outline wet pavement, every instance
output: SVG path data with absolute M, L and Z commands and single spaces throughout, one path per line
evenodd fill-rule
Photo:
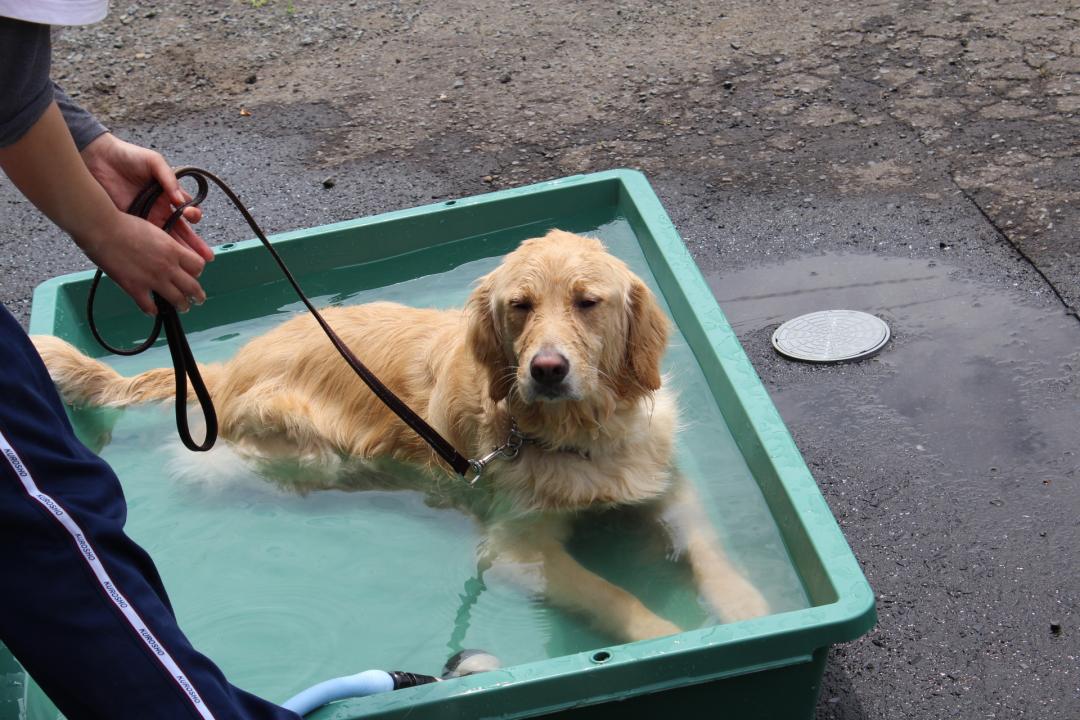
M 864 310 L 887 321 L 894 335 L 879 358 L 865 362 L 875 377 L 864 377 L 865 371 L 839 367 L 812 371 L 842 379 L 849 370 L 858 380 L 851 385 L 854 396 L 839 396 L 834 386 L 822 385 L 823 393 L 815 393 L 813 382 L 791 387 L 781 379 L 770 378 L 774 399 L 792 424 L 820 421 L 832 414 L 834 425 L 855 420 L 888 427 L 890 414 L 911 426 L 921 440 L 908 448 L 942 462 L 940 479 L 955 484 L 978 483 L 982 476 L 1047 475 L 1076 475 L 1080 461 L 1075 455 L 1077 402 L 1080 398 L 1080 324 L 1052 306 L 1031 303 L 1019 293 L 957 278 L 958 272 L 940 261 L 831 253 L 742 270 L 730 275 L 709 275 L 711 286 L 737 333 L 756 350 L 781 321 L 808 312 L 840 308 Z M 1044 398 L 1046 388 L 1054 388 L 1054 398 Z M 779 372 L 780 360 L 766 365 Z
M 878 596 L 879 624 L 868 636 L 833 650 L 817 720 L 920 718 L 1075 720 L 1080 714 L 1080 457 L 1080 323 L 1064 309 L 1080 299 L 1076 244 L 1080 12 L 1070 3 L 846 3 L 802 9 L 784 4 L 733 3 L 720 18 L 706 4 L 622 3 L 571 19 L 559 7 L 488 9 L 466 23 L 458 5 L 368 4 L 363 11 L 379 17 L 360 40 L 340 39 L 325 18 L 333 4 L 301 8 L 281 22 L 304 23 L 309 35 L 288 33 L 231 43 L 213 65 L 167 49 L 142 48 L 126 35 L 200 4 L 176 3 L 149 19 L 141 10 L 113 29 L 159 73 L 175 65 L 190 74 L 167 80 L 170 103 L 85 83 L 83 100 L 101 102 L 121 136 L 160 148 L 175 162 L 205 166 L 235 185 L 268 231 L 281 232 L 584 171 L 627 166 L 644 169 L 768 388 Z M 25 322 L 33 285 L 87 264 L 69 244 L 0 182 L 0 299 Z M 894 336 L 879 356 L 855 364 L 816 366 L 781 359 L 768 341 L 780 321 L 829 307 L 868 311 L 888 321 Z M 242 4 L 208 11 L 207 38 L 266 20 Z M 250 233 L 217 202 L 202 230 L 216 244 L 247 238 Z M 79 62 L 102 74 L 99 55 L 116 54 L 111 39 L 99 49 L 62 46 L 57 60 L 68 73 Z M 525 30 L 491 34 L 502 12 L 528 14 Z M 365 71 L 402 92 L 390 98 L 362 85 Z M 343 67 L 317 63 L 319 47 L 339 53 Z M 568 37 L 553 60 L 544 54 L 560 31 Z M 579 69 L 580 83 L 553 74 L 568 65 Z M 61 42 L 97 37 L 88 29 Z
M 819 717 L 856 718 L 897 717 L 1072 717 L 1077 707 L 1076 638 L 1056 635 L 1052 627 L 1077 619 L 1075 550 L 1080 544 L 1075 488 L 1080 469 L 1076 445 L 1076 422 L 1080 388 L 1080 326 L 1051 303 L 1032 302 L 1019 291 L 960 278 L 964 273 L 940 261 L 831 253 L 708 277 L 711 285 L 799 444 L 879 598 L 879 625 L 864 641 L 836 650 Z M 850 365 L 813 366 L 780 359 L 768 344 L 778 322 L 803 312 L 832 308 L 858 308 L 887 320 L 894 335 L 878 357 Z

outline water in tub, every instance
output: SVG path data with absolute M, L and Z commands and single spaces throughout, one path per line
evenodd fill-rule
M 213 658 L 236 685 L 278 701 L 317 681 L 369 668 L 404 669 L 435 674 L 450 654 L 463 647 L 484 648 L 508 666 L 611 645 L 611 639 L 592 630 L 587 622 L 522 591 L 521 585 L 494 572 L 478 576 L 477 551 L 483 531 L 469 514 L 412 489 L 325 489 L 299 493 L 279 476 L 270 479 L 223 448 L 195 457 L 180 446 L 170 404 L 113 411 L 76 411 L 74 418 L 88 444 L 96 444 L 122 480 L 129 506 L 128 531 L 156 560 L 182 626 L 199 649 Z M 678 392 L 685 428 L 679 436 L 678 459 L 682 469 L 697 486 L 729 554 L 779 612 L 806 607 L 807 598 L 763 497 L 717 407 L 692 352 L 676 330 L 663 366 Z M 673 557 L 662 533 L 610 512 L 571 542 L 571 549 L 589 567 L 629 589 L 656 612 L 688 630 L 718 623 L 699 599 L 687 568 Z M 414 306 L 461 307 L 476 279 L 500 262 L 494 257 L 462 263 L 443 272 L 374 288 L 369 268 L 342 269 L 320 279 L 301 279 L 320 305 L 390 300 Z M 302 310 L 283 284 L 243 296 L 212 298 L 210 304 L 238 306 L 276 297 L 283 301 L 275 312 L 218 326 L 188 334 L 195 356 L 204 363 L 227 359 L 246 341 Z M 601 223 L 580 217 L 574 230 L 596 236 L 651 284 L 652 278 L 629 224 L 621 217 Z M 159 346 L 138 357 L 105 359 L 125 375 L 170 365 L 167 348 Z

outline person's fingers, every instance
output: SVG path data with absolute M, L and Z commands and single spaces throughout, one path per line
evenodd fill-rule
M 150 284 L 144 278 L 137 275 L 127 275 L 115 276 L 107 272 L 106 274 L 129 296 L 144 313 L 152 316 L 157 314 L 157 307 L 152 297 Z
M 148 288 L 141 285 L 124 284 L 120 286 L 132 299 L 142 311 L 148 315 L 153 316 L 157 314 L 157 308 Z
M 159 228 L 165 224 L 175 211 L 175 208 L 171 201 L 162 196 L 155 204 L 150 214 L 148 215 L 147 220 Z M 179 228 L 185 221 L 188 223 L 197 223 L 201 221 L 203 214 L 200 208 L 194 207 L 188 207 L 183 210 L 181 218 L 174 222 L 173 231 Z
M 185 305 L 193 302 L 196 304 L 202 304 L 206 299 L 206 295 L 200 284 L 191 276 L 182 272 L 177 272 L 172 279 L 174 285 L 184 296 Z
M 191 277 L 196 278 L 201 274 L 205 266 L 205 261 L 201 256 L 191 249 L 184 245 L 177 245 L 176 248 L 179 252 L 178 259 L 180 268 Z
M 183 214 L 184 218 L 190 222 L 195 223 L 199 222 L 202 218 L 202 210 L 197 206 L 191 206 L 184 209 Z M 180 189 L 182 198 L 184 203 L 191 201 L 194 197 L 181 186 Z
M 147 161 L 152 175 L 157 182 L 161 185 L 170 201 L 175 206 L 179 206 L 186 202 L 185 195 L 172 169 L 160 154 L 152 151 L 148 151 Z
M 206 265 L 203 257 L 182 241 L 147 222 L 122 213 L 117 213 L 115 225 L 106 237 L 110 242 L 99 243 L 91 258 L 114 279 L 145 313 L 153 315 L 158 311 L 150 294 L 151 289 L 180 311 L 187 311 L 193 303 L 205 302 L 206 294 L 197 280 Z M 187 225 L 181 221 L 190 236 L 197 238 Z
M 150 213 L 146 219 L 157 228 L 162 228 L 172 215 L 174 211 L 171 201 L 163 196 L 156 201 Z M 174 224 L 174 228 L 180 223 L 179 218 Z
M 197 254 L 206 262 L 212 261 L 214 257 L 213 251 L 205 241 L 185 221 L 181 220 L 173 227 L 173 233 L 177 239 L 183 243 Z
M 162 283 L 160 287 L 156 288 L 156 292 L 171 305 L 181 312 L 187 312 L 190 308 L 190 302 L 188 296 L 183 290 L 172 283 Z
M 201 221 L 203 213 L 199 207 L 192 206 L 187 208 L 183 212 L 183 216 L 186 221 L 190 223 L 195 224 Z

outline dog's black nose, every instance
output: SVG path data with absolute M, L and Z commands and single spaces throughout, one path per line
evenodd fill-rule
M 538 383 L 547 387 L 552 387 L 561 383 L 569 373 L 569 360 L 560 353 L 552 351 L 542 351 L 535 355 L 530 364 L 530 372 L 533 379 Z

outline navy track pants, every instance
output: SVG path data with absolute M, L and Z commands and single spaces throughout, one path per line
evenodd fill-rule
M 0 638 L 69 720 L 108 718 L 112 720 L 271 719 L 296 720 L 297 715 L 230 685 L 214 663 L 194 649 L 178 626 L 158 572 L 148 555 L 123 532 L 127 508 L 119 482 L 110 467 L 77 439 L 43 363 L 16 319 L 0 304 L 0 453 L 0 548 Z

